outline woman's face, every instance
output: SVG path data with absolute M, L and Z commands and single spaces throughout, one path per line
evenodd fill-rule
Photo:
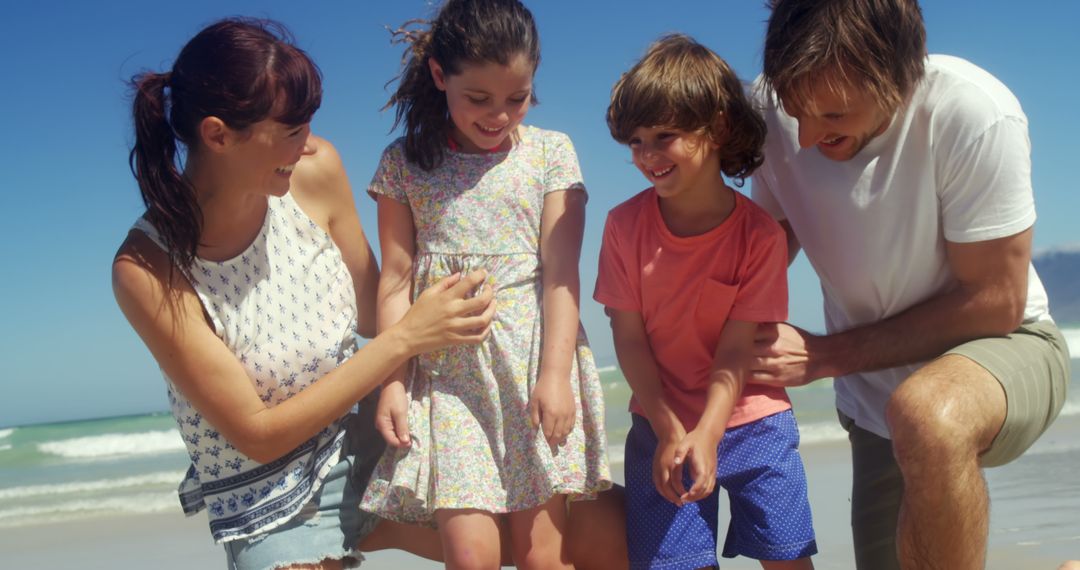
M 310 123 L 299 125 L 287 125 L 274 119 L 265 119 L 249 127 L 237 144 L 235 158 L 236 171 L 251 185 L 250 190 L 277 196 L 282 196 L 289 191 L 291 174 L 297 163 L 303 156 L 313 154 L 315 149 L 311 141 Z

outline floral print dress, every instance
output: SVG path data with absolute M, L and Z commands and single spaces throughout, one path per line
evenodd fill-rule
M 542 288 L 540 254 L 541 217 L 545 194 L 555 191 L 584 192 L 577 156 L 567 135 L 523 125 L 513 149 L 503 153 L 471 154 L 448 151 L 442 166 L 428 172 L 406 161 L 401 138 L 387 147 L 368 191 L 373 195 L 384 195 L 410 205 L 417 234 L 413 273 L 415 293 L 456 272 L 485 268 L 495 289 L 496 310 L 489 338 L 480 346 L 460 346 L 416 357 L 405 380 L 410 399 L 409 422 L 412 444 L 408 449 L 387 448 L 369 483 L 360 508 L 400 522 L 431 524 L 436 509 L 478 509 L 499 514 L 538 507 L 557 494 L 588 498 L 611 486 L 604 430 L 603 394 L 591 351 L 580 325 L 570 378 L 576 406 L 575 425 L 564 446 L 551 448 L 540 430 L 529 425 L 528 400 L 540 372 L 542 336 Z

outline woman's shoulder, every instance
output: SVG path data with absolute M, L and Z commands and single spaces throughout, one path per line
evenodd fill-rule
M 183 272 L 176 268 L 168 253 L 143 231 L 132 228 L 113 258 L 111 277 L 114 296 L 121 309 L 134 324 L 136 319 L 149 318 L 159 314 L 162 306 L 171 309 L 170 314 L 174 314 L 178 308 L 191 306 L 186 299 L 195 297 L 194 291 Z
M 311 142 L 315 149 L 313 153 L 302 157 L 294 170 L 290 188 L 290 193 L 303 210 L 318 224 L 324 228 L 328 227 L 330 218 L 343 208 L 355 208 L 351 188 L 342 159 L 336 148 L 328 140 L 312 135 Z

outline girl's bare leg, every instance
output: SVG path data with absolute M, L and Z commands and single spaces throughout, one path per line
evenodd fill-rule
M 541 506 L 528 510 L 507 514 L 514 562 L 520 570 L 560 570 L 573 569 L 564 537 L 567 527 L 567 519 L 566 496 L 557 494 Z
M 501 565 L 500 530 L 497 515 L 484 511 L 472 509 L 443 509 L 435 511 L 435 519 L 439 529 L 446 568 L 450 570 L 497 570 Z

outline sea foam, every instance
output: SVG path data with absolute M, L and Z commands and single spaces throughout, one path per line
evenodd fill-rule
M 837 422 L 817 422 L 819 423 L 800 424 L 799 427 L 801 445 L 809 445 L 829 443 L 840 441 L 846 441 L 848 438 L 848 432 Z
M 114 479 L 83 481 L 46 485 L 35 485 L 0 489 L 0 501 L 7 500 L 21 499 L 31 497 L 70 494 L 79 494 L 128 489 L 154 485 L 177 485 L 184 477 L 184 471 L 153 472 L 145 475 Z
M 178 515 L 181 511 L 175 492 L 157 492 L 136 494 L 120 497 L 67 501 L 52 504 L 0 509 L 0 528 L 21 526 L 61 521 L 109 513 L 122 513 L 143 514 L 175 511 Z
M 1080 359 L 1080 328 L 1066 328 L 1061 330 L 1069 348 L 1070 354 L 1073 359 Z
M 129 434 L 108 434 L 68 439 L 37 444 L 38 451 L 70 459 L 91 459 L 122 456 L 147 455 L 183 451 L 185 447 L 178 431 L 174 430 L 152 431 Z
M 0 439 L 2 439 L 6 438 L 10 436 L 14 433 L 15 429 L 13 428 L 9 428 L 7 429 L 0 429 Z

